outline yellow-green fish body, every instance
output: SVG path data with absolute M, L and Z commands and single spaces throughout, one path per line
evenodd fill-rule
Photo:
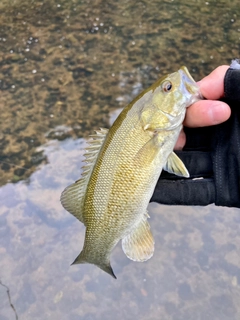
M 179 71 L 162 78 L 132 101 L 120 114 L 110 129 L 102 129 L 93 136 L 85 155 L 87 164 L 83 169 L 82 178 L 64 190 L 61 197 L 61 201 L 64 207 L 86 225 L 86 232 L 83 250 L 73 263 L 93 263 L 108 273 L 115 277 L 110 264 L 110 253 L 121 238 L 123 250 L 130 259 L 137 261 L 145 261 L 153 255 L 154 247 L 154 242 L 147 219 L 147 207 L 160 174 L 163 168 L 169 172 L 188 177 L 188 172 L 181 160 L 172 152 L 181 129 L 187 107 L 199 99 L 199 89 L 186 68 L 182 67 Z

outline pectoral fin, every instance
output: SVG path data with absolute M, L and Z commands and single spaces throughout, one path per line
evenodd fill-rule
M 176 175 L 188 178 L 190 176 L 189 173 L 184 164 L 178 156 L 173 152 L 169 155 L 166 165 L 162 168 L 166 171 L 170 173 L 172 173 Z
M 137 166 L 140 167 L 144 167 L 147 165 L 151 164 L 152 162 L 156 157 L 159 151 L 159 147 L 155 136 L 153 136 L 150 140 L 146 142 L 143 146 L 137 153 L 134 158 L 134 160 Z
M 145 214 L 143 218 L 132 232 L 128 235 L 122 239 L 122 248 L 124 252 L 128 258 L 134 261 L 145 261 L 151 258 L 153 254 L 154 250 L 154 240 L 151 232 L 149 223 L 147 221 L 147 214 Z

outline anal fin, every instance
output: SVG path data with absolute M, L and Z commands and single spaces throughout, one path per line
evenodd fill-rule
M 151 258 L 153 254 L 154 250 L 154 240 L 151 232 L 149 223 L 147 221 L 147 216 L 148 218 L 147 212 L 143 217 L 142 219 L 133 231 L 128 235 L 122 239 L 122 248 L 124 252 L 128 258 L 134 261 L 145 261 Z

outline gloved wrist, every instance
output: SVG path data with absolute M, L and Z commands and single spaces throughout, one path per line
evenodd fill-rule
M 224 95 L 226 99 L 233 101 L 240 101 L 240 64 L 238 69 L 234 69 L 230 66 L 225 75 L 224 82 Z

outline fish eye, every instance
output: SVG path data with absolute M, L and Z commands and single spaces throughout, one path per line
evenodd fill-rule
M 172 87 L 172 83 L 169 81 L 164 81 L 162 85 L 162 88 L 164 92 L 168 92 L 171 91 Z

